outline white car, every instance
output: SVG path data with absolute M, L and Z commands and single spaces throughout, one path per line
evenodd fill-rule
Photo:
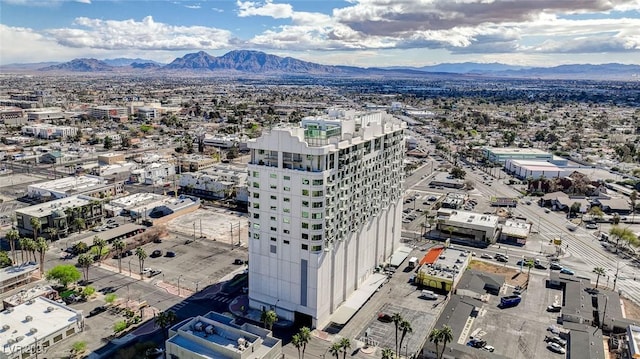
M 547 348 L 552 351 L 561 354 L 565 354 L 566 352 L 565 348 L 556 343 L 548 343 Z
M 482 351 L 483 350 L 490 352 L 494 352 L 495 348 L 493 346 L 489 345 L 486 345 L 482 347 Z
M 491 255 L 484 253 L 479 256 L 484 259 L 493 259 L 493 257 Z
M 148 268 L 144 268 L 141 273 L 144 274 L 152 271 L 152 268 L 146 267 Z

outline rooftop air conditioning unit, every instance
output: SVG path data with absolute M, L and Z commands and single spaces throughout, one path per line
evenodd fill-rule
M 27 302 L 27 304 L 32 304 L 36 301 L 33 299 L 29 299 Z
M 202 331 L 203 328 L 203 324 L 200 322 L 199 322 L 194 325 L 194 330 L 197 331 Z
M 9 330 L 10 328 L 11 327 L 7 324 L 5 324 L 2 326 L 2 330 L 5 331 Z
M 49 307 L 48 306 L 46 310 L 47 314 L 48 312 L 52 312 L 54 309 L 54 307 L 50 306 Z
M 24 336 L 19 336 L 15 338 L 15 341 L 18 342 L 24 339 Z
M 23 321 L 28 322 L 29 322 L 33 320 L 33 317 L 28 315 L 24 318 L 26 319 Z
M 205 332 L 208 334 L 213 334 L 215 330 L 213 326 L 211 325 L 210 325 L 205 328 Z
M 34 334 L 38 331 L 37 328 L 31 328 L 29 332 L 32 334 Z
M 7 343 L 10 345 L 15 344 L 16 342 L 16 340 L 12 338 L 9 338 Z

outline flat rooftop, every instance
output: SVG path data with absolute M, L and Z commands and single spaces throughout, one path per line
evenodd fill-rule
M 486 147 L 485 149 L 497 155 L 508 154 L 522 154 L 541 155 L 545 155 L 552 156 L 552 154 L 546 151 L 540 149 L 534 148 L 506 148 L 490 147 Z
M 89 190 L 90 188 L 99 187 L 104 185 L 108 182 L 104 178 L 96 176 L 86 175 L 73 177 L 65 177 L 60 179 L 54 180 L 32 185 L 29 185 L 29 191 L 34 190 L 46 190 L 54 192 L 80 192 Z
M 530 232 L 531 228 L 531 224 L 525 222 L 509 220 L 506 220 L 502 228 L 502 233 L 510 236 L 515 237 L 526 238 Z
M 466 223 L 473 226 L 478 227 L 485 227 L 494 228 L 498 223 L 499 217 L 497 216 L 457 210 L 444 208 L 438 209 L 438 215 L 439 219 L 441 216 L 448 217 L 449 222 L 460 223 Z
M 88 204 L 92 201 L 96 200 L 95 198 L 81 195 L 76 195 L 47 202 L 23 208 L 15 211 L 34 217 L 38 217 L 40 218 L 51 214 L 55 210 L 60 210 L 65 211 L 63 209 L 83 206 Z
M 440 253 L 440 254 L 433 264 L 427 264 L 421 267 L 420 266 L 420 271 L 434 277 L 444 278 L 455 281 L 461 276 L 468 263 L 468 256 L 466 252 L 458 249 L 449 247 Z
M 82 318 L 82 314 L 73 309 L 61 304 L 42 297 L 38 297 L 27 302 L 0 313 L 0 321 L 3 326 L 7 325 L 9 329 L 0 331 L 0 344 L 4 346 L 11 339 L 18 345 L 22 347 L 27 347 L 35 343 L 36 337 L 43 338 L 47 337 L 69 326 L 70 323 L 78 323 Z
M 22 275 L 27 274 L 33 272 L 39 268 L 39 264 L 28 264 L 31 262 L 28 262 L 21 265 L 8 267 L 0 269 L 0 282 L 4 282 Z
M 133 208 L 139 206 L 156 202 L 160 201 L 167 196 L 164 196 L 159 194 L 149 193 L 138 193 L 112 200 L 109 204 L 115 207 L 126 208 L 126 209 Z

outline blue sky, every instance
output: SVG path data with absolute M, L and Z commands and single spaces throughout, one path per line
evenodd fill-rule
M 198 1 L 130 0 L 0 0 L 0 64 L 71 60 L 78 57 L 109 58 L 124 57 L 149 59 L 166 63 L 189 52 L 205 51 L 213 55 L 221 55 L 231 50 L 249 49 L 326 64 L 364 66 L 421 66 L 447 62 L 498 62 L 518 65 L 547 66 L 571 63 L 615 63 L 640 64 L 640 0 L 299 0 L 295 1 L 263 0 L 250 1 L 234 0 Z

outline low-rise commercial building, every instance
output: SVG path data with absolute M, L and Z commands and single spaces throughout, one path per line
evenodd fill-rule
M 536 148 L 508 148 L 486 147 L 482 147 L 482 155 L 489 161 L 493 163 L 498 163 L 505 164 L 506 161 L 510 159 L 529 160 L 548 161 L 553 160 L 553 154 Z
M 29 283 L 35 278 L 33 276 L 40 267 L 35 263 L 27 262 L 20 265 L 13 266 L 0 269 L 0 294 L 7 292 L 13 289 Z
M 56 138 L 63 138 L 72 137 L 77 134 L 78 128 L 69 126 L 59 126 L 47 124 L 39 123 L 41 124 L 26 125 L 21 128 L 21 133 L 25 135 L 32 136 L 45 139 Z
M 488 243 L 494 243 L 496 239 L 496 231 L 499 218 L 498 216 L 441 208 L 437 214 L 437 223 L 436 227 L 441 233 L 446 234 L 457 239 L 466 240 L 471 242 Z
M 236 201 L 245 203 L 248 202 L 247 175 L 246 169 L 227 165 L 218 165 L 208 169 L 195 172 L 184 173 L 181 175 L 179 185 L 182 192 L 203 198 L 210 199 L 234 198 Z
M 499 241 L 503 243 L 519 245 L 525 245 L 529 234 L 531 230 L 531 224 L 523 221 L 519 221 L 507 219 L 502 227 L 500 232 Z
M 167 356 L 185 359 L 216 358 L 245 359 L 273 359 L 282 357 L 282 345 L 281 340 L 273 337 L 270 331 L 248 323 L 240 325 L 236 323 L 232 317 L 227 316 L 210 311 L 208 314 L 185 320 L 169 329 L 169 338 L 165 344 Z
M 0 321 L 2 325 L 2 331 L 0 331 L 0 344 L 3 348 L 0 352 L 0 359 L 25 359 L 36 357 L 41 353 L 46 353 L 47 349 L 66 338 L 83 331 L 84 325 L 84 319 L 82 313 L 64 305 L 43 297 L 38 297 L 0 313 Z M 39 355 L 43 357 L 47 355 Z
M 90 228 L 101 222 L 104 215 L 103 206 L 102 202 L 92 197 L 81 195 L 76 195 L 39 204 L 19 209 L 15 211 L 16 216 L 17 228 L 21 236 L 33 238 L 34 233 L 34 229 L 31 222 L 32 217 L 38 219 L 41 226 L 38 231 L 38 235 L 51 236 L 50 240 L 55 240 L 59 237 L 63 237 L 73 231 L 85 228 Z M 48 228 L 55 228 L 56 232 L 55 236 L 48 234 Z
M 416 284 L 420 286 L 434 289 L 449 292 L 455 289 L 457 284 L 469 263 L 469 255 L 465 252 L 456 248 L 451 248 L 437 247 L 431 249 L 424 258 L 420 262 L 421 266 L 418 271 L 415 280 Z
M 549 162 L 536 160 L 537 161 L 529 160 L 525 160 L 507 159 L 505 162 L 505 169 L 519 179 L 533 179 L 546 178 L 546 179 L 566 176 L 572 173 L 572 171 L 563 169 Z
M 107 180 L 101 177 L 89 175 L 83 175 L 74 177 L 66 177 L 46 182 L 29 185 L 27 189 L 27 195 L 32 198 L 39 198 L 47 200 L 64 198 L 75 195 L 82 195 L 100 198 L 112 197 L 124 192 L 124 187 L 122 182 L 108 183 Z
M 174 164 L 163 162 L 161 163 L 151 163 L 143 168 L 132 170 L 129 179 L 132 182 L 137 183 L 141 183 L 149 185 L 162 185 L 173 179 L 176 173 Z
M 180 158 L 179 163 L 182 172 L 194 172 L 203 170 L 214 166 L 219 162 L 214 158 L 209 156 L 192 155 Z
M 123 107 L 119 107 L 107 105 L 108 106 L 98 106 L 90 109 L 89 115 L 97 119 L 107 119 L 119 121 L 126 121 L 128 118 L 128 112 L 127 108 Z
M 11 120 L 21 118 L 25 117 L 24 116 L 24 110 L 18 107 L 14 106 L 0 106 L 0 121 L 4 122 L 6 120 Z
M 102 154 L 98 155 L 98 161 L 99 165 L 110 165 L 122 162 L 125 162 L 125 157 L 123 153 L 105 153 L 107 154 Z
M 28 121 L 35 121 L 56 120 L 60 120 L 65 118 L 65 116 L 62 109 L 57 107 L 51 107 L 49 108 L 45 108 L 29 109 L 25 110 L 27 115 Z

